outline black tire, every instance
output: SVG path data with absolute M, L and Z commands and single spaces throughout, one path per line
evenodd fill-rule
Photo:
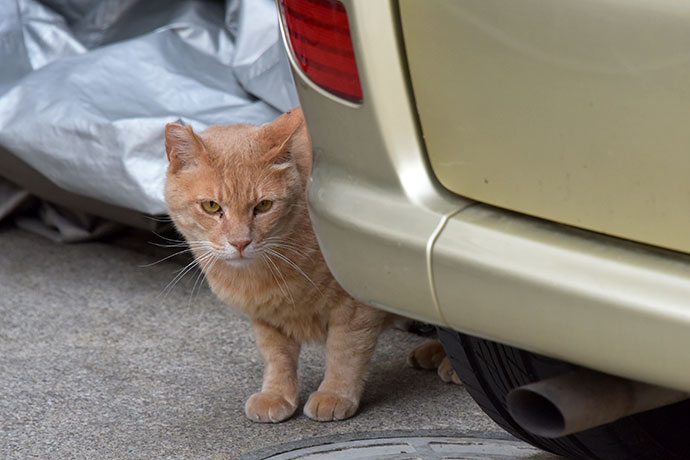
M 486 414 L 509 433 L 535 446 L 570 459 L 585 460 L 690 460 L 690 400 L 621 419 L 613 423 L 561 438 L 553 439 L 539 437 L 526 432 L 512 418 L 507 411 L 506 396 L 511 390 L 522 385 L 561 374 L 577 367 L 574 365 L 487 340 L 478 338 L 447 329 L 439 329 L 439 337 L 453 366 L 469 393 Z

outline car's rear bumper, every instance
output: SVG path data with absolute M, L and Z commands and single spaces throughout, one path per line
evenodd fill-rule
M 400 47 L 395 3 L 346 1 L 365 100 L 357 107 L 328 96 L 295 70 L 295 78 L 316 154 L 309 195 L 312 218 L 325 256 L 334 275 L 349 292 L 372 305 L 621 376 L 689 391 L 690 339 L 690 256 L 661 250 L 493 208 L 452 195 L 439 185 L 428 166 Z

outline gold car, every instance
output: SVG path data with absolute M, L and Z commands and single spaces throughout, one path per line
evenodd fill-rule
M 309 204 L 320 245 L 335 276 L 350 293 L 372 305 L 443 327 L 440 334 L 456 369 L 472 395 L 491 417 L 513 434 L 550 451 L 576 459 L 690 459 L 690 443 L 685 435 L 690 415 L 690 330 L 690 4 L 673 0 L 589 1 L 493 0 L 278 0 L 284 37 L 314 147 L 315 161 L 309 189 Z M 508 395 L 526 384 L 573 372 L 595 376 L 580 411 L 597 421 L 569 426 L 571 413 L 543 394 L 520 399 L 526 420 Z M 616 400 L 631 387 L 653 403 L 612 416 L 601 404 Z

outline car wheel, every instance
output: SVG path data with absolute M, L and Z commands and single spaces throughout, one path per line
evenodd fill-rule
M 504 429 L 513 435 L 535 446 L 570 459 L 585 460 L 676 460 L 690 459 L 690 438 L 687 433 L 690 422 L 690 400 L 624 418 L 612 423 L 560 438 L 550 439 L 537 436 L 527 432 L 514 421 L 507 410 L 506 397 L 513 388 L 574 370 L 576 366 L 509 346 L 467 335 L 448 329 L 439 329 L 439 336 L 455 370 L 469 393 L 486 414 Z

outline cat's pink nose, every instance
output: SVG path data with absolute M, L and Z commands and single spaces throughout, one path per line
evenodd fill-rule
M 240 240 L 235 240 L 228 242 L 233 246 L 241 253 L 251 242 L 251 240 L 247 239 L 244 239 Z

